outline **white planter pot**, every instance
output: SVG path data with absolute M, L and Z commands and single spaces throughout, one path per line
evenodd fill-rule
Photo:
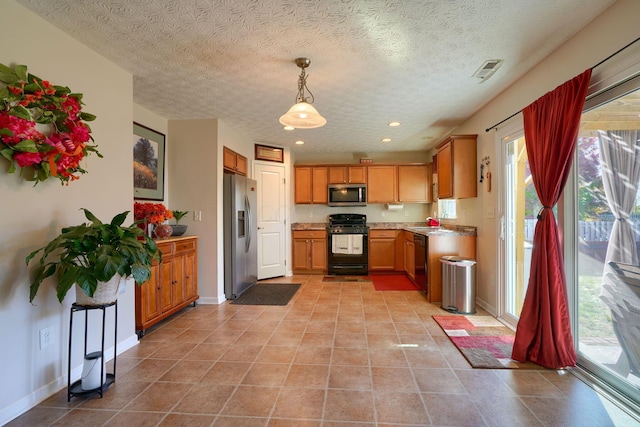
M 107 282 L 99 282 L 93 297 L 89 297 L 79 285 L 75 284 L 76 292 L 76 304 L 84 306 L 98 306 L 112 303 L 116 301 L 120 282 L 122 278 L 120 275 L 116 274 L 112 279 Z

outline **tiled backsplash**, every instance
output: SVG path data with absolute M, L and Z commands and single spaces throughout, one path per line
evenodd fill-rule
M 386 204 L 371 204 L 364 207 L 331 207 L 324 205 L 311 205 L 297 204 L 293 206 L 291 220 L 292 223 L 327 222 L 329 214 L 344 213 L 355 213 L 367 215 L 367 222 L 423 222 L 428 217 L 434 215 L 431 208 L 432 204 L 422 203 L 423 204 L 416 203 L 410 204 L 404 203 L 402 209 L 398 210 L 388 210 Z

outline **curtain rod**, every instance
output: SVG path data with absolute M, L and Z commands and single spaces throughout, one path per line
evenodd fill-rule
M 599 62 L 595 65 L 591 67 L 592 70 L 597 67 L 601 65 L 610 59 L 640 40 L 640 37 L 634 40 L 618 50 L 604 59 Z M 484 130 L 488 132 L 503 123 L 514 117 L 522 111 L 522 109 L 504 119 L 490 127 Z

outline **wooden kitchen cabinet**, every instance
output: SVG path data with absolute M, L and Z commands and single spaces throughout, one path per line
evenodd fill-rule
M 415 246 L 413 233 L 405 230 L 403 231 L 404 235 L 404 271 L 415 284 Z
M 187 236 L 158 241 L 157 245 L 162 255 L 162 263 L 154 262 L 151 271 L 151 278 L 143 284 L 135 287 L 135 310 L 136 330 L 139 337 L 143 336 L 146 329 L 156 323 L 175 313 L 198 299 L 197 278 L 197 236 Z
M 452 135 L 443 142 L 437 146 L 437 154 L 436 161 L 438 198 L 443 199 L 460 199 L 464 198 L 477 197 L 477 186 L 476 182 L 477 176 L 476 164 L 477 160 L 476 145 L 476 141 L 477 135 Z
M 397 165 L 369 165 L 367 168 L 367 203 L 393 203 L 397 201 Z
M 328 200 L 328 168 L 325 166 L 294 166 L 294 202 L 297 204 L 327 204 Z
M 329 166 L 329 184 L 362 184 L 366 183 L 366 166 L 352 166 L 346 165 L 344 166 Z
M 369 271 L 396 271 L 396 241 L 397 235 L 400 231 L 392 229 L 388 230 L 380 230 L 376 229 L 369 231 L 369 240 L 368 244 L 369 254 Z
M 226 170 L 245 176 L 247 175 L 247 158 L 226 147 L 223 147 L 223 166 Z
M 292 269 L 294 273 L 315 273 L 322 274 L 327 272 L 327 235 L 326 230 L 294 230 L 292 234 L 293 239 L 292 252 L 293 252 Z
M 433 201 L 432 192 L 432 171 L 431 164 L 423 164 L 421 165 L 398 165 L 398 202 L 409 203 L 430 203 Z

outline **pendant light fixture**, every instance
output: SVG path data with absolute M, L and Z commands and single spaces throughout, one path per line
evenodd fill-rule
M 282 115 L 279 120 L 283 126 L 304 129 L 317 128 L 326 125 L 326 119 L 318 113 L 318 111 L 311 105 L 314 101 L 314 96 L 307 87 L 306 82 L 307 76 L 305 70 L 310 64 L 310 59 L 306 58 L 297 58 L 295 61 L 296 65 L 301 68 L 301 73 L 298 82 L 298 91 L 295 104 L 288 110 L 286 114 Z M 305 94 L 305 89 L 309 93 L 309 98 Z

